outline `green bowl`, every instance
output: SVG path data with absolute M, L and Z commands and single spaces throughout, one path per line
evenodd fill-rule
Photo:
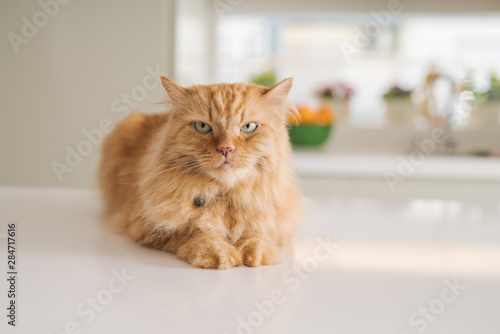
M 289 130 L 290 140 L 293 145 L 300 146 L 319 146 L 326 142 L 330 134 L 333 125 L 322 125 L 304 124 L 299 125 L 293 125 L 289 126 Z

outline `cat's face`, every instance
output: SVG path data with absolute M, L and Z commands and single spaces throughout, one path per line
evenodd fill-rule
M 289 140 L 285 124 L 287 117 L 286 97 L 291 87 L 292 82 L 289 78 L 271 89 L 253 85 L 237 84 L 222 84 L 182 88 L 166 78 L 162 78 L 162 82 L 172 100 L 173 107 L 169 127 L 171 141 L 167 151 L 176 153 L 179 160 L 188 163 L 196 173 L 203 173 L 221 182 L 231 186 L 245 178 L 256 177 L 265 172 L 272 173 L 266 170 L 265 159 L 276 160 L 279 155 L 277 144 Z

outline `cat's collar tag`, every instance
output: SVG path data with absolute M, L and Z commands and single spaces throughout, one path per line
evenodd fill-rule
M 201 207 L 205 205 L 205 199 L 203 197 L 199 196 L 198 196 L 194 199 L 194 203 L 197 207 Z

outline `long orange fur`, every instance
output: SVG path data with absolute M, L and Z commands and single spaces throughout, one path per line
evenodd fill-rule
M 168 113 L 151 115 L 135 113 L 123 120 L 104 141 L 99 172 L 99 180 L 105 204 L 104 221 L 114 229 L 127 235 L 141 244 L 174 253 L 180 258 L 198 267 L 224 269 L 244 264 L 252 267 L 277 263 L 276 247 L 290 242 L 301 213 L 301 194 L 290 165 L 291 152 L 286 125 L 291 106 L 286 97 L 292 85 L 292 79 L 286 79 L 271 89 L 256 85 L 234 84 L 220 84 L 183 88 L 164 76 L 162 82 L 172 102 L 172 109 Z M 228 155 L 229 168 L 218 168 L 225 158 L 216 148 L 234 146 L 234 151 Z M 212 133 L 200 134 L 193 125 L 197 121 L 212 126 Z M 254 133 L 244 133 L 239 129 L 251 122 L 257 122 L 259 126 Z M 201 200 L 202 207 L 195 204 L 196 199 Z

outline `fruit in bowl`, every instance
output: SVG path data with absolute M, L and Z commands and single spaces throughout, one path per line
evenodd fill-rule
M 326 142 L 331 132 L 333 126 L 334 116 L 334 111 L 326 106 L 322 106 L 318 111 L 314 111 L 309 108 L 305 107 L 298 108 L 298 115 L 291 115 L 290 118 L 289 133 L 292 144 L 298 146 L 319 146 Z

